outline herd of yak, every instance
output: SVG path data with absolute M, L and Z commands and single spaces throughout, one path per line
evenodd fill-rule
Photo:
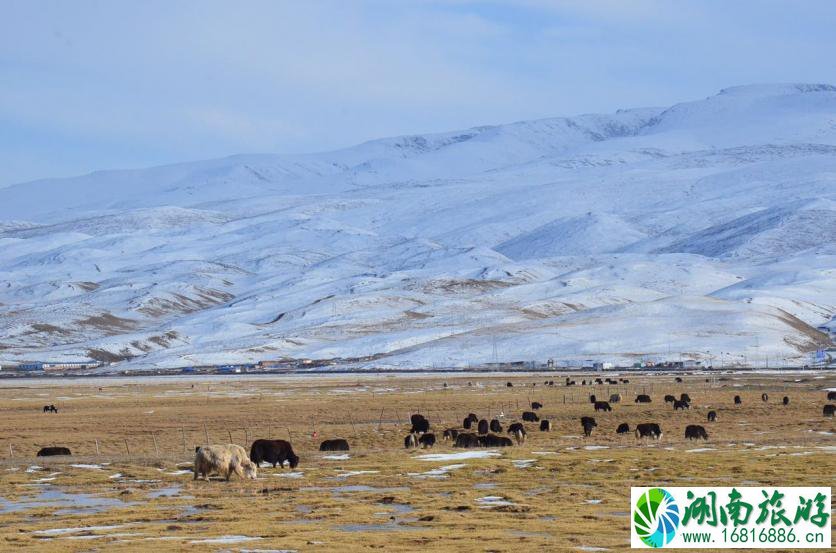
M 284 440 L 272 440 L 258 439 L 253 442 L 248 456 L 242 447 L 234 444 L 200 446 L 195 448 L 194 478 L 203 477 L 207 479 L 209 474 L 218 474 L 228 479 L 233 472 L 244 478 L 255 478 L 257 468 L 263 462 L 282 467 L 287 463 L 292 469 L 299 465 L 299 457 L 294 452 L 290 443 Z M 518 445 L 525 442 L 527 434 L 524 422 L 539 423 L 539 430 L 544 432 L 553 430 L 550 420 L 540 418 L 537 413 L 544 405 L 535 401 L 530 403 L 531 411 L 523 411 L 521 415 L 522 422 L 512 422 L 504 432 L 511 437 L 503 436 L 503 426 L 499 419 L 481 419 L 474 413 L 470 413 L 462 422 L 461 428 L 445 428 L 441 438 L 458 448 L 501 447 L 513 446 L 514 440 Z M 433 447 L 437 441 L 427 418 L 420 414 L 413 414 L 410 419 L 411 427 L 409 434 L 404 438 L 404 446 L 408 449 L 420 447 Z M 642 423 L 636 425 L 634 430 L 636 438 L 658 439 L 662 437 L 662 429 L 658 423 Z M 595 395 L 590 395 L 589 400 L 595 411 L 612 412 L 612 403 L 619 403 L 622 399 L 621 394 L 612 394 L 608 401 L 598 400 Z M 682 393 L 678 399 L 672 395 L 664 395 L 664 403 L 670 403 L 675 411 L 690 409 L 691 399 L 688 393 Z M 350 450 L 347 439 L 325 439 L 318 449 L 325 452 Z M 708 433 L 702 425 L 688 425 L 685 429 L 685 439 L 708 439 Z M 36 456 L 62 456 L 71 455 L 70 449 L 59 445 L 40 449 Z M 598 425 L 592 416 L 582 416 L 580 422 L 585 437 L 589 437 Z M 836 412 L 836 406 L 827 403 L 823 409 L 824 417 L 833 417 Z M 616 434 L 629 434 L 631 430 L 628 423 L 620 423 L 616 429 Z M 646 394 L 638 394 L 634 403 L 652 403 L 651 397 Z M 717 412 L 712 410 L 707 413 L 707 422 L 717 422 Z M 44 406 L 43 412 L 58 412 L 54 405 Z M 836 400 L 836 391 L 828 391 L 827 401 Z M 741 396 L 734 396 L 734 405 L 742 404 Z M 789 405 L 789 397 L 783 396 L 782 405 Z M 764 393 L 761 401 L 768 402 L 768 395 Z M 567 380 L 567 385 L 574 385 L 573 381 Z

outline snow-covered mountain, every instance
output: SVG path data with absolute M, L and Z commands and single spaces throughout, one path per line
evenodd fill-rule
M 359 364 L 413 368 L 524 360 L 633 360 L 693 357 L 725 362 L 804 359 L 809 351 L 830 344 L 827 335 L 817 330 L 836 312 L 836 86 L 791 84 L 735 87 L 705 99 L 671 106 L 482 127 L 447 133 L 382 139 L 335 152 L 307 155 L 250 155 L 141 170 L 99 172 L 78 178 L 41 180 L 0 189 L 0 360 L 85 358 L 126 359 L 123 365 L 135 368 L 283 358 L 375 358 Z

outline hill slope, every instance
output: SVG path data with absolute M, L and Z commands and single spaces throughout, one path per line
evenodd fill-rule
M 90 357 L 129 360 L 128 367 L 285 358 L 375 357 L 369 364 L 409 367 L 462 365 L 500 360 L 579 361 L 593 357 L 629 361 L 645 357 L 723 358 L 726 363 L 769 358 L 797 361 L 829 339 L 815 328 L 829 321 L 836 308 L 836 90 L 824 85 L 760 85 L 728 89 L 707 99 L 672 106 L 524 122 L 438 134 L 382 139 L 335 152 L 297 156 L 255 155 L 131 171 L 107 171 L 76 178 L 35 181 L 0 190 L 0 360 Z

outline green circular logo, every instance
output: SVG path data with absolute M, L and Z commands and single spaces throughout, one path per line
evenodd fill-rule
M 679 508 L 670 493 L 661 488 L 651 488 L 639 497 L 633 509 L 633 523 L 635 531 L 641 540 L 650 547 L 656 548 L 663 547 L 673 539 L 680 522 Z

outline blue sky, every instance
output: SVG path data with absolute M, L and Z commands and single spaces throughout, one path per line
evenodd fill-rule
M 0 0 L 0 186 L 43 177 L 73 175 L 100 169 L 128 168 L 254 152 L 308 152 L 332 149 L 384 136 L 447 130 L 509 121 L 673 103 L 705 97 L 727 86 L 759 82 L 836 82 L 836 3 L 828 1 L 546 0 L 483 1 L 444 0 L 243 1 Z

